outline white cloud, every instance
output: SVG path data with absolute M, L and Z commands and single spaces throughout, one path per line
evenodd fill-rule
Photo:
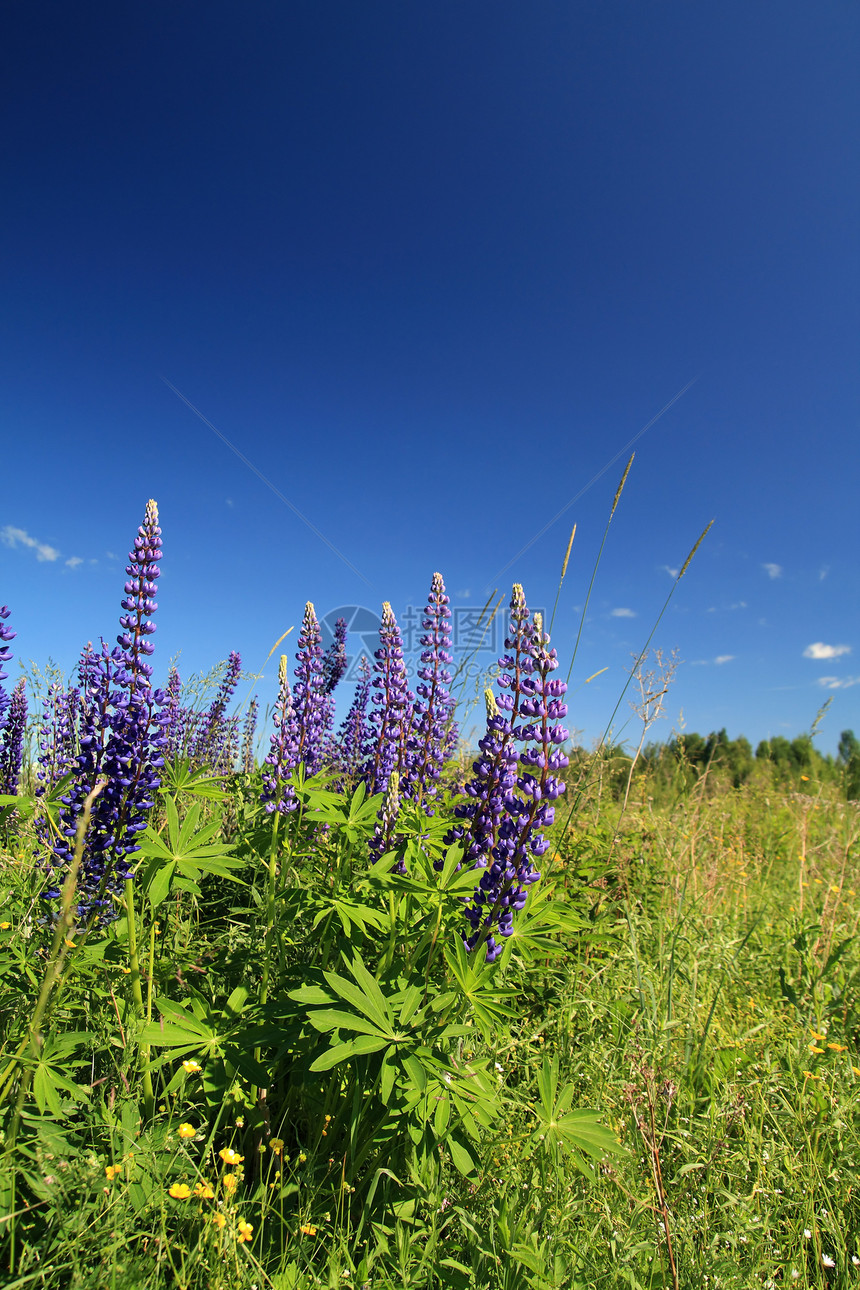
M 618 618 L 632 618 L 636 617 L 636 612 L 628 608 L 620 607 L 619 608 L 615 608 L 610 611 L 610 616 Z
M 228 508 L 234 508 L 235 504 L 232 498 L 225 498 L 225 503 Z
M 673 579 L 677 579 L 680 571 L 679 568 L 674 568 L 668 565 L 664 565 L 660 567 Z
M 761 567 L 767 572 L 769 578 L 774 579 L 780 578 L 784 569 L 778 564 L 770 562 L 768 563 L 763 563 Z
M 860 676 L 839 678 L 831 676 L 818 677 L 817 683 L 821 686 L 833 690 L 846 688 L 850 688 L 860 683 Z
M 470 589 L 467 588 L 463 590 L 460 590 L 455 593 L 456 599 L 461 600 L 466 600 L 470 599 L 472 594 Z
M 728 662 L 733 660 L 736 656 L 728 654 L 717 656 L 714 660 L 715 665 L 722 665 Z
M 30 536 L 25 530 L 7 525 L 0 529 L 0 537 L 5 545 L 13 549 L 20 545 L 35 551 L 37 560 L 41 562 L 52 562 L 57 560 L 60 554 L 59 550 Z
M 825 580 L 828 575 L 829 571 L 829 566 L 823 566 L 819 572 L 819 581 Z
M 83 558 L 74 556 L 65 561 L 66 566 L 72 569 L 83 563 Z
M 829 645 L 822 642 L 815 642 L 804 649 L 803 653 L 803 657 L 816 660 L 833 659 L 851 653 L 851 647 L 843 644 L 839 645 Z

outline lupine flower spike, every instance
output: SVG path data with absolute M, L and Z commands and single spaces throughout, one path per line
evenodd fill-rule
M 482 755 L 473 765 L 474 775 L 465 790 L 472 802 L 456 807 L 456 814 L 469 824 L 455 827 L 449 839 L 462 838 L 467 859 L 484 873 L 465 909 L 469 929 L 463 941 L 469 951 L 485 946 L 487 961 L 493 961 L 502 951 L 495 935 L 508 936 L 513 930 L 513 914 L 525 906 L 529 886 L 541 876 L 533 864 L 548 849 L 548 841 L 537 831 L 550 825 L 555 817 L 552 803 L 565 789 L 556 773 L 569 763 L 561 748 L 569 733 L 559 722 L 568 712 L 562 700 L 567 684 L 549 676 L 559 666 L 555 649 L 549 649 L 549 638 L 539 618 L 531 625 L 521 586 L 515 585 L 512 598 L 510 632 L 505 642 L 506 653 L 500 660 L 499 699 L 488 692 L 488 733 L 479 744 Z M 517 742 L 527 745 L 522 752 L 517 752 Z
M 330 706 L 327 701 L 326 682 L 323 666 L 322 634 L 313 603 L 307 602 L 297 646 L 293 703 L 299 738 L 299 756 L 309 776 L 321 769 L 324 743 L 331 717 Z
M 445 757 L 445 751 L 452 712 L 452 703 L 449 688 L 451 677 L 448 665 L 452 662 L 449 600 L 441 574 L 433 574 L 430 594 L 422 623 L 424 631 L 419 640 L 424 649 L 421 654 L 411 732 L 408 739 L 406 764 L 401 779 L 401 795 L 420 804 L 435 796 Z
M 23 755 L 23 744 L 27 718 L 27 703 L 24 678 L 22 677 L 15 686 L 10 703 L 0 746 L 0 793 L 17 796 Z
M 408 688 L 401 633 L 390 604 L 385 601 L 380 628 L 380 647 L 374 652 L 375 656 L 372 700 L 375 707 L 369 719 L 375 731 L 374 745 L 368 758 L 364 777 L 370 794 L 385 792 L 392 770 L 401 770 L 411 721 L 412 707 L 415 696 Z
M 157 607 L 154 597 L 161 553 L 157 506 L 150 500 L 129 559 L 117 646 L 111 651 L 105 642 L 98 654 L 88 645 L 82 654 L 78 672 L 80 689 L 79 752 L 76 758 L 76 778 L 60 817 L 61 836 L 54 845 L 52 867 L 61 872 L 71 861 L 77 822 L 85 799 L 100 778 L 107 779 L 107 786 L 95 802 L 90 820 L 78 892 L 79 906 L 101 922 L 112 915 L 110 896 L 120 891 L 131 870 L 131 858 L 138 848 L 136 837 L 146 826 L 146 816 L 160 782 L 164 736 L 162 732 L 164 694 L 151 686 L 152 667 L 147 661 L 154 648 L 150 639 L 156 628 L 150 617 Z

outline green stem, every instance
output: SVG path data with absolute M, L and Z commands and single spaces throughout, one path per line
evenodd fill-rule
M 137 923 L 135 910 L 133 880 L 128 878 L 125 883 L 125 900 L 127 920 L 129 948 L 129 961 L 132 997 L 140 1029 L 146 1021 L 147 1013 L 144 1006 L 138 949 Z M 146 1123 L 154 1117 L 155 1101 L 151 1073 L 149 1069 L 150 1053 L 150 1045 L 142 1042 L 138 1036 L 139 1057 L 142 1070 L 143 1096 L 143 1118 Z M 150 979 L 149 987 L 150 1005 L 152 984 Z

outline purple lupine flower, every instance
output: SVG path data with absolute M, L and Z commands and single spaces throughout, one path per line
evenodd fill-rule
M 415 696 L 408 688 L 401 633 L 389 602 L 384 602 L 380 631 L 380 648 L 374 651 L 373 703 L 375 707 L 369 719 L 374 731 L 373 743 L 366 761 L 363 775 L 370 795 L 385 792 L 391 772 L 402 770 L 407 737 L 411 719 L 412 706 Z
M 304 764 L 308 776 L 316 774 L 321 768 L 326 737 L 330 725 L 332 708 L 328 702 L 325 688 L 326 680 L 323 669 L 323 655 L 321 630 L 312 602 L 307 602 L 297 646 L 293 706 L 299 741 L 299 758 Z
M 336 783 L 341 791 L 347 786 L 352 787 L 361 776 L 362 768 L 366 765 L 370 752 L 371 728 L 369 722 L 368 708 L 371 684 L 371 670 L 369 660 L 363 654 L 359 667 L 360 674 L 352 703 L 342 724 L 337 738 L 333 743 L 330 759 L 331 767 L 338 777 Z
M 323 680 L 323 691 L 327 696 L 332 693 L 346 672 L 348 661 L 346 652 L 347 626 L 345 619 L 341 617 L 336 620 L 333 643 L 326 652 L 323 658 L 322 668 Z
M 270 738 L 270 750 L 264 761 L 262 778 L 263 790 L 260 799 L 268 813 L 277 812 L 285 814 L 295 809 L 297 804 L 291 776 L 299 761 L 300 738 L 288 678 L 288 659 L 285 655 L 280 658 L 279 673 L 279 691 L 273 718 L 275 731 Z
M 499 700 L 488 691 L 488 731 L 478 745 L 483 755 L 476 760 L 466 791 L 472 802 L 456 807 L 456 816 L 469 821 L 467 827 L 456 826 L 447 839 L 463 838 L 466 859 L 484 872 L 465 910 L 470 931 L 463 938 L 469 952 L 483 944 L 489 962 L 502 952 L 494 933 L 504 937 L 512 933 L 514 913 L 525 906 L 529 887 L 541 876 L 532 863 L 546 851 L 549 842 L 537 831 L 549 826 L 555 817 L 552 803 L 564 790 L 564 784 L 555 773 L 569 764 L 562 747 L 569 733 L 559 722 L 568 712 L 562 700 L 567 683 L 549 678 L 558 665 L 556 650 L 548 648 L 550 639 L 538 619 L 532 627 L 521 586 L 515 585 L 512 599 L 510 635 L 505 639 L 506 654 L 500 659 Z M 518 742 L 527 745 L 521 753 L 516 750 Z
M 73 767 L 77 750 L 75 726 L 80 692 L 73 687 L 67 691 L 60 685 L 56 683 L 50 686 L 47 696 L 43 701 L 43 713 L 37 734 L 37 742 L 39 747 L 36 795 L 41 796 L 50 791 Z
M 12 652 L 7 642 L 15 638 L 17 633 L 4 625 L 10 613 L 8 606 L 0 606 L 0 682 L 9 678 L 4 668 L 10 661 L 12 657 Z M 5 717 L 11 699 L 1 684 L 0 686 L 0 729 L 2 729 L 5 722 Z
M 255 768 L 255 762 L 254 745 L 259 707 L 259 700 L 255 694 L 250 700 L 244 723 L 242 740 L 241 763 L 244 773 L 252 773 Z
M 23 744 L 27 718 L 27 703 L 25 681 L 23 676 L 17 683 L 13 691 L 0 745 L 0 793 L 17 796 L 23 756 Z
M 196 730 L 191 760 L 198 765 L 207 765 L 218 773 L 223 773 L 233 765 L 230 753 L 231 737 L 229 723 L 225 715 L 241 675 L 241 658 L 238 652 L 232 650 L 226 662 L 224 673 L 214 699 L 208 710 L 200 716 Z
M 164 693 L 151 685 L 152 668 L 147 661 L 154 648 L 149 639 L 156 629 L 150 617 L 157 607 L 154 597 L 161 553 L 157 505 L 150 501 L 129 558 L 118 644 L 112 651 L 103 641 L 99 654 L 88 645 L 82 654 L 78 671 L 80 690 L 76 775 L 60 816 L 60 838 L 54 843 L 52 868 L 59 871 L 72 860 L 77 822 L 85 799 L 100 778 L 108 780 L 105 789 L 95 801 L 86 838 L 78 890 L 78 906 L 96 921 L 105 921 L 111 916 L 110 897 L 130 875 L 137 836 L 146 826 L 146 812 L 152 807 L 163 764 Z
M 445 755 L 452 704 L 449 688 L 452 676 L 446 665 L 452 662 L 449 600 L 441 574 L 433 574 L 430 593 L 422 624 L 424 631 L 420 639 L 423 650 L 420 657 L 419 680 L 412 718 L 412 728 L 408 738 L 405 766 L 400 785 L 402 796 L 421 804 L 435 796 Z
M 165 696 L 163 732 L 165 739 L 164 754 L 167 759 L 173 760 L 182 754 L 185 746 L 188 712 L 181 704 L 181 677 L 176 665 L 170 665 L 168 672 L 168 679 Z

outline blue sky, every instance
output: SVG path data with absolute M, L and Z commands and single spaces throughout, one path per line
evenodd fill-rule
M 16 656 L 71 668 L 84 641 L 115 634 L 126 553 L 150 495 L 158 500 L 165 540 L 155 661 L 162 670 L 178 651 L 183 674 L 208 667 L 235 648 L 254 670 L 311 598 L 322 616 L 341 606 L 421 605 L 437 568 L 462 614 L 521 580 L 531 605 L 551 607 L 571 523 L 579 526 L 553 632 L 565 668 L 627 444 L 685 387 L 690 386 L 637 440 L 635 462 L 608 537 L 574 671 L 570 721 L 587 744 L 599 735 L 684 559 L 708 521 L 715 522 L 653 638 L 682 659 L 658 733 L 722 728 L 758 739 L 802 733 L 831 695 L 818 746 L 833 752 L 841 729 L 860 729 L 860 577 L 858 573 L 858 397 L 860 10 L 852 3 L 513 2 L 214 3 L 15 7 L 6 20 L 3 58 L 4 166 L 0 403 L 4 422 L 0 510 L 0 602 L 10 605 Z M 258 475 L 164 383 L 166 379 L 239 451 Z M 259 693 L 272 697 L 276 667 L 270 662 Z

